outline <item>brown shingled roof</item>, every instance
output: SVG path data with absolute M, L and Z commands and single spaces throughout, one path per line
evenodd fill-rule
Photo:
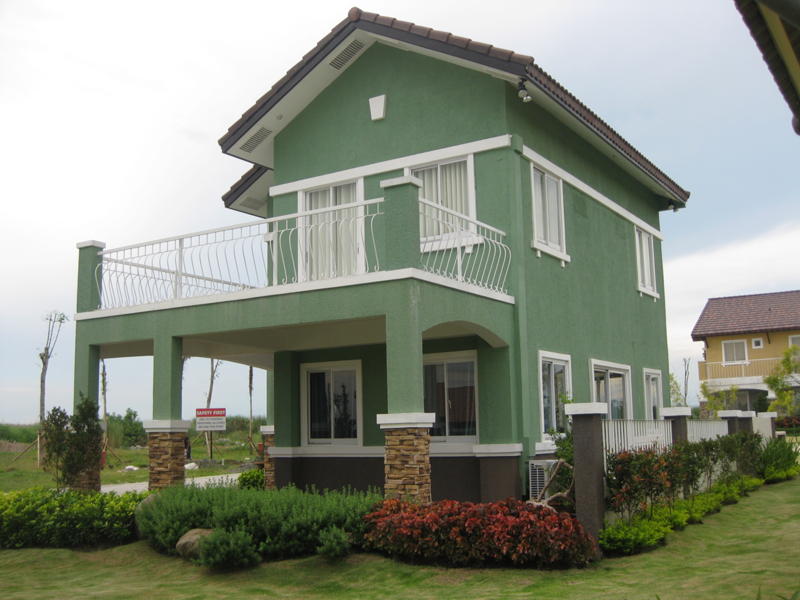
M 341 22 L 293 67 L 264 95 L 233 124 L 219 141 L 224 152 L 228 151 L 258 120 L 337 45 L 355 29 L 361 29 L 483 64 L 517 76 L 528 81 L 557 103 L 654 180 L 678 200 L 685 203 L 690 193 L 682 188 L 646 158 L 604 121 L 536 64 L 532 57 L 437 30 L 373 13 L 365 12 L 355 7 L 350 10 L 346 19 Z
M 692 332 L 692 340 L 699 341 L 711 336 L 800 329 L 800 290 L 727 297 L 709 299 Z

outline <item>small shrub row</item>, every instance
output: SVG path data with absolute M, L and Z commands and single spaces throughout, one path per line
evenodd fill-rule
M 264 489 L 264 472 L 260 469 L 250 469 L 252 470 L 245 471 L 240 474 L 238 480 L 238 487 L 241 489 Z
M 135 539 L 134 511 L 139 503 L 148 494 L 128 492 L 122 495 L 53 490 L 41 488 L 33 488 L 19 491 L 0 493 L 0 548 L 42 547 L 78 547 L 107 546 L 127 543 Z
M 422 505 L 396 500 L 385 500 L 376 511 L 364 517 L 369 527 L 364 537 L 364 548 L 408 561 L 457 566 L 492 564 L 508 564 L 533 567 L 584 566 L 593 559 L 594 551 L 592 541 L 578 521 L 570 514 L 512 499 L 499 502 L 482 504 L 449 500 Z
M 767 442 L 763 450 L 761 459 L 762 467 L 760 475 L 765 479 L 767 483 L 773 483 L 793 478 L 800 473 L 800 465 L 798 465 L 798 458 L 800 458 L 800 452 L 796 446 L 781 438 L 773 438 Z
M 341 547 L 360 546 L 366 526 L 363 518 L 382 498 L 374 492 L 304 492 L 290 486 L 276 490 L 241 489 L 225 487 L 198 488 L 191 486 L 164 489 L 154 501 L 142 506 L 136 517 L 140 532 L 157 551 L 174 555 L 177 541 L 190 529 L 199 528 L 215 529 L 215 534 L 202 541 L 200 563 L 213 568 L 228 568 L 250 565 L 253 551 L 263 558 L 277 559 L 308 555 L 319 551 L 329 557 L 342 552 Z M 241 550 L 245 545 L 249 549 L 238 564 L 230 564 L 236 548 Z M 346 537 L 347 544 L 339 544 L 339 550 L 334 551 L 336 539 Z M 333 527 L 344 533 L 330 533 Z
M 627 555 L 636 554 L 664 544 L 668 533 L 672 530 L 682 530 L 689 524 L 701 523 L 706 515 L 719 512 L 723 505 L 738 502 L 739 497 L 743 496 L 763 485 L 764 480 L 745 476 L 730 476 L 724 481 L 718 481 L 711 488 L 709 492 L 701 493 L 686 499 L 678 499 L 671 505 L 664 504 L 651 507 L 650 513 L 639 513 L 629 520 L 621 518 L 601 531 L 599 537 L 599 544 L 604 553 L 611 555 Z

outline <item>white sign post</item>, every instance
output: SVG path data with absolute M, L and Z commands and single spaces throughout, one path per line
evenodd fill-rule
M 209 458 L 213 460 L 213 431 L 226 431 L 226 408 L 196 408 L 196 431 L 209 431 L 209 441 L 210 449 Z

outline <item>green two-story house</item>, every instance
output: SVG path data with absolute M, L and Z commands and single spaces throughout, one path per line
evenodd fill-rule
M 181 420 L 181 365 L 184 356 L 215 357 L 268 369 L 266 478 L 269 485 L 384 486 L 388 495 L 485 500 L 523 493 L 527 461 L 552 454 L 554 432 L 563 431 L 565 402 L 604 402 L 610 419 L 655 419 L 667 401 L 668 368 L 659 212 L 684 207 L 689 195 L 549 75 L 531 57 L 353 8 L 346 18 L 245 113 L 220 140 L 222 151 L 254 165 L 224 196 L 225 207 L 253 215 L 246 223 L 112 250 L 95 241 L 79 243 L 80 253 L 74 396 L 97 396 L 99 359 L 106 357 L 153 356 L 153 412 L 146 424 L 150 439 L 151 488 L 183 481 L 183 442 L 189 423 Z

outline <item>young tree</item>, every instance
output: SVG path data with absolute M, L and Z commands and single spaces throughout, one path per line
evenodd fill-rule
M 791 416 L 800 413 L 800 403 L 795 389 L 800 381 L 800 347 L 792 346 L 785 351 L 780 362 L 769 376 L 764 377 L 764 381 L 775 395 L 775 400 L 769 405 L 769 410 L 778 412 L 779 416 Z
M 219 377 L 219 370 L 222 364 L 222 360 L 210 358 L 210 372 L 209 385 L 206 400 L 206 408 L 210 408 L 212 400 L 214 385 L 215 380 Z M 211 455 L 211 439 L 210 432 L 205 432 L 205 441 L 209 458 Z
M 249 405 L 248 441 L 250 446 L 254 451 L 256 448 L 253 438 L 253 366 L 250 364 L 248 371 L 248 383 Z
M 86 483 L 99 486 L 99 475 L 102 440 L 102 431 L 98 417 L 98 404 L 82 395 L 75 407 L 75 412 L 71 417 L 62 409 L 58 407 L 53 408 L 42 423 L 42 434 L 47 450 L 44 460 L 45 467 L 53 476 L 59 489 L 69 486 L 86 487 Z M 86 473 L 94 473 L 94 480 L 84 479 L 83 486 L 81 481 Z
M 55 347 L 63 324 L 68 321 L 68 317 L 62 312 L 54 310 L 47 314 L 44 318 L 47 325 L 46 337 L 44 347 L 38 356 L 42 364 L 40 376 L 39 420 L 42 424 L 45 419 L 45 412 L 46 376 L 50 361 L 54 353 Z
M 738 390 L 738 386 L 733 386 L 727 389 L 712 392 L 706 382 L 702 382 L 700 391 L 706 402 L 705 408 L 712 417 L 716 416 L 717 412 L 721 410 L 735 409 L 737 404 Z

